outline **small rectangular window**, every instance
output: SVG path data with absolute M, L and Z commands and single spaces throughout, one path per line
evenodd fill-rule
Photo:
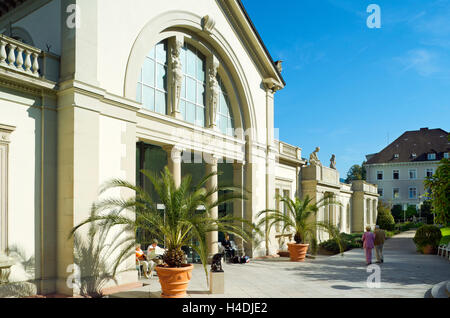
M 435 153 L 432 153 L 428 154 L 428 160 L 436 160 L 436 154 Z
M 377 180 L 383 180 L 383 171 L 377 171 Z
M 415 199 L 417 196 L 417 189 L 415 188 L 409 188 L 409 198 L 411 199 Z
M 395 180 L 399 180 L 399 170 L 393 170 L 393 179 Z
M 393 199 L 398 199 L 400 197 L 399 192 L 399 188 L 394 188 L 393 191 Z
M 409 179 L 411 179 L 412 180 L 417 179 L 417 171 L 414 169 L 410 169 L 409 172 Z
M 450 153 L 446 152 L 445 154 L 444 152 L 444 158 L 446 159 L 450 159 Z
M 379 196 L 382 197 L 383 197 L 384 192 L 382 188 L 379 188 L 378 191 Z
M 426 169 L 426 176 L 428 177 L 432 177 L 434 173 L 434 169 L 430 168 L 432 169 Z

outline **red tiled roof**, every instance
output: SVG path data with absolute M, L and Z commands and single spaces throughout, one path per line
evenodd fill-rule
M 366 164 L 394 163 L 407 162 L 417 162 L 428 161 L 428 154 L 432 153 L 436 153 L 436 160 L 441 160 L 446 152 L 450 152 L 450 143 L 448 139 L 448 132 L 442 129 L 433 129 L 423 128 L 417 131 L 410 131 L 406 132 L 396 140 L 380 152 L 374 155 L 370 155 Z

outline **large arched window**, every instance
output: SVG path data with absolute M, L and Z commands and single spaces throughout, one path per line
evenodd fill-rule
M 137 101 L 143 104 L 144 108 L 162 114 L 167 114 L 167 60 L 168 62 L 167 53 L 168 52 L 167 45 L 167 41 L 165 40 L 156 45 L 149 53 L 146 57 L 140 75 L 137 87 Z
M 234 125 L 232 115 L 229 98 L 227 94 L 221 78 L 217 76 L 218 81 L 220 90 L 219 99 L 218 111 L 217 118 L 217 122 L 216 124 L 220 131 L 224 134 L 232 136 L 234 135 Z
M 200 126 L 205 127 L 205 119 L 206 113 L 205 109 L 206 101 L 206 76 L 205 72 L 206 66 L 206 59 L 196 48 L 188 44 L 185 44 L 180 55 L 183 73 L 183 80 L 180 103 L 180 111 L 183 119 L 190 123 Z
M 212 118 L 206 119 L 208 112 L 207 108 L 212 106 L 207 100 L 208 96 L 207 89 L 213 90 L 210 85 L 219 85 L 213 92 L 218 92 L 215 125 L 221 133 L 234 137 L 234 122 L 231 105 L 230 96 L 227 92 L 222 78 L 217 74 L 217 84 L 207 83 L 207 74 L 216 74 L 218 66 L 209 62 L 210 59 L 214 61 L 218 60 L 212 54 L 202 52 L 194 46 L 188 43 L 182 44 L 180 39 L 171 38 L 159 42 L 148 54 L 140 71 L 137 87 L 136 100 L 141 103 L 145 109 L 162 114 L 174 116 L 197 126 L 204 127 L 210 124 Z M 178 90 L 181 84 L 181 93 Z M 179 81 L 182 75 L 181 83 Z

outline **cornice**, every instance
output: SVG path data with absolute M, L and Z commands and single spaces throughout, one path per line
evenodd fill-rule
M 261 38 L 252 24 L 242 4 L 235 0 L 216 0 L 222 10 L 229 21 L 231 26 L 235 31 L 243 43 L 248 52 L 260 70 L 265 74 L 264 78 L 274 77 L 280 84 L 280 89 L 284 87 L 285 84 L 283 79 L 279 73 L 269 53 L 263 44 Z

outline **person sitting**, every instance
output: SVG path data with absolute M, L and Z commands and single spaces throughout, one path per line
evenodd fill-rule
M 135 250 L 136 262 L 138 262 L 142 265 L 143 269 L 143 273 L 146 278 L 149 278 L 149 274 L 152 272 L 148 271 L 151 269 L 150 266 L 154 262 L 150 261 L 151 263 L 148 262 L 147 258 L 144 253 L 140 247 L 140 244 L 137 244 Z
M 158 264 L 162 263 L 162 256 L 164 255 L 165 251 L 166 250 L 161 248 L 158 246 L 158 242 L 155 238 L 152 242 L 152 244 L 148 246 L 147 253 L 148 259 Z
M 225 234 L 225 238 L 224 239 L 221 243 L 225 250 L 225 253 L 226 251 L 228 257 L 231 258 L 231 259 L 235 257 L 236 250 L 235 252 L 235 250 L 232 246 L 229 235 L 227 234 Z

